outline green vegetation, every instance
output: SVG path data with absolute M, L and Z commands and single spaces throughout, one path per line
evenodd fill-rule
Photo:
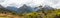
M 16 12 L 7 10 L 8 9 L 1 8 L 0 11 L 0 13 L 2 13 L 6 14 L 11 13 L 11 15 L 15 15 L 18 16 L 16 15 L 21 16 L 25 18 L 60 18 L 60 9 L 50 10 L 49 9 L 46 13 L 45 10 L 43 14 L 43 11 L 35 12 L 28 13 L 18 14 Z M 46 14 L 46 15 L 45 16 L 45 14 Z
M 45 13 L 39 12 L 28 13 L 24 15 L 25 17 L 26 18 L 60 18 L 60 9 L 56 9 L 53 11 L 54 10 L 50 10 L 45 14 L 47 15 L 43 14 Z

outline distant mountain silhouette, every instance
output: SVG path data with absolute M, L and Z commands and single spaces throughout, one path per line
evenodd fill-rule
M 38 11 L 36 12 L 41 11 L 44 9 L 44 11 L 52 10 L 55 9 L 49 6 L 50 5 L 45 5 L 42 10 L 42 5 L 38 7 L 33 8 L 29 6 L 28 7 L 25 3 L 23 6 L 19 8 L 10 6 L 7 6 L 6 10 L 7 9 L 11 11 L 14 11 L 18 13 L 29 13 L 33 11 Z M 0 5 L 1 7 L 0 8 L 4 8 Z
M 40 11 L 40 8 L 36 7 L 35 6 L 34 11 Z
M 42 6 L 37 7 L 33 8 L 29 6 L 28 7 L 25 3 L 23 6 L 19 8 L 11 6 L 7 6 L 5 9 L 1 4 L 0 7 L 0 11 L 4 11 L 5 13 L 5 11 L 10 12 L 15 11 L 17 13 L 29 13 L 35 11 L 36 12 L 44 10 L 44 11 L 53 10 L 55 9 L 49 6 L 50 5 L 45 5 L 42 10 Z
M 5 8 L 1 5 L 0 6 L 0 13 L 10 13 L 8 12 L 12 13 L 13 12 Z
M 18 8 L 17 7 L 7 6 L 6 10 L 7 9 L 13 11 L 17 11 Z
M 25 3 L 23 6 L 19 8 L 10 6 L 7 6 L 6 10 L 7 9 L 12 11 L 16 11 L 18 13 L 26 13 L 24 12 L 28 13 L 33 11 L 33 7 L 32 9 L 31 7 L 26 5 Z
M 0 7 L 0 8 L 4 8 L 1 4 Z
M 46 12 L 50 10 L 54 10 L 55 9 L 49 6 L 50 5 L 45 5 L 43 8 L 45 12 L 46 10 Z
M 25 4 L 17 10 L 21 13 L 25 13 L 26 11 L 26 13 L 31 12 L 34 10 L 29 6 L 28 6 Z
M 33 8 L 36 10 L 34 11 L 40 11 L 45 10 L 43 11 L 53 10 L 55 9 L 49 6 L 50 5 L 45 5 L 45 6 L 41 8 L 40 6 L 38 7 Z M 42 8 L 43 8 L 44 9 L 42 9 Z
M 42 8 L 49 10 L 55 9 L 53 8 L 48 5 L 46 5 Z
M 42 11 L 42 5 L 38 6 L 40 7 L 36 7 L 35 6 L 34 11 L 39 12 L 37 11 Z

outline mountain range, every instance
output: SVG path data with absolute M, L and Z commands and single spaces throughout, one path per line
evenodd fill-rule
M 41 11 L 42 10 L 41 7 L 37 7 L 33 8 L 29 6 L 28 6 L 25 4 L 19 8 L 10 6 L 8 6 L 4 9 L 7 9 L 11 11 L 14 11 L 18 13 L 29 13 L 35 11 Z M 55 9 L 47 5 L 46 5 L 42 8 L 44 8 L 44 11 Z M 4 8 L 1 6 L 0 4 L 0 8 Z
M 0 6 L 0 12 L 2 13 L 6 12 L 4 13 L 12 13 L 14 11 L 11 11 L 5 8 L 1 5 Z
M 42 11 L 42 10 L 46 11 L 50 10 L 54 10 L 55 9 L 49 6 L 50 5 L 45 5 L 44 7 L 40 5 L 39 7 L 35 7 L 34 10 L 38 12 L 38 11 Z

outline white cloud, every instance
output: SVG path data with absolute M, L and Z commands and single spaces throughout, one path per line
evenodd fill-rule
M 32 7 L 36 7 L 40 5 L 40 4 L 49 5 L 52 7 L 57 8 L 59 8 L 60 7 L 60 0 L 6 0 L 2 3 L 0 3 L 1 4 L 5 6 L 3 7 L 5 7 L 13 3 L 19 6 L 16 7 L 20 7 L 20 5 L 26 4 L 31 6 Z M 57 7 L 58 5 L 59 7 Z
M 0 0 L 0 3 L 4 2 L 6 0 Z

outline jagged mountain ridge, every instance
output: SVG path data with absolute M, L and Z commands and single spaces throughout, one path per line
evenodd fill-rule
M 26 5 L 25 3 L 22 7 L 18 8 L 14 7 L 11 7 L 8 9 L 13 10 L 19 12 L 25 11 L 25 10 L 30 12 L 31 11 L 40 11 L 42 9 L 39 7 L 31 8 L 31 7 Z M 48 10 L 55 9 L 51 7 L 47 5 L 46 4 L 43 8 L 46 10 Z
M 15 7 L 10 6 L 12 7 L 8 6 L 6 9 L 17 12 L 18 13 L 23 13 L 28 12 L 26 13 L 31 12 L 33 11 L 33 7 L 32 9 L 31 7 L 26 5 L 25 3 L 22 7 L 19 8 Z
M 23 6 L 18 9 L 18 11 L 22 13 L 26 12 L 26 13 L 34 11 L 33 10 L 29 5 L 28 7 L 25 3 Z
M 5 8 L 6 9 L 11 10 L 9 11 L 14 11 L 18 13 L 25 13 L 26 11 L 26 13 L 34 11 L 41 11 L 41 8 L 39 7 L 31 8 L 31 7 L 26 5 L 25 3 L 23 6 L 19 8 L 7 6 L 9 7 Z M 45 12 L 45 9 L 47 11 L 48 10 L 55 9 L 47 5 L 46 5 L 43 7 Z M 3 8 L 2 6 L 1 8 Z
M 43 9 L 40 7 L 35 7 L 34 10 L 38 11 L 42 11 L 42 10 L 46 11 L 50 10 L 54 10 L 55 9 L 49 6 L 50 5 L 45 5 L 43 8 Z

